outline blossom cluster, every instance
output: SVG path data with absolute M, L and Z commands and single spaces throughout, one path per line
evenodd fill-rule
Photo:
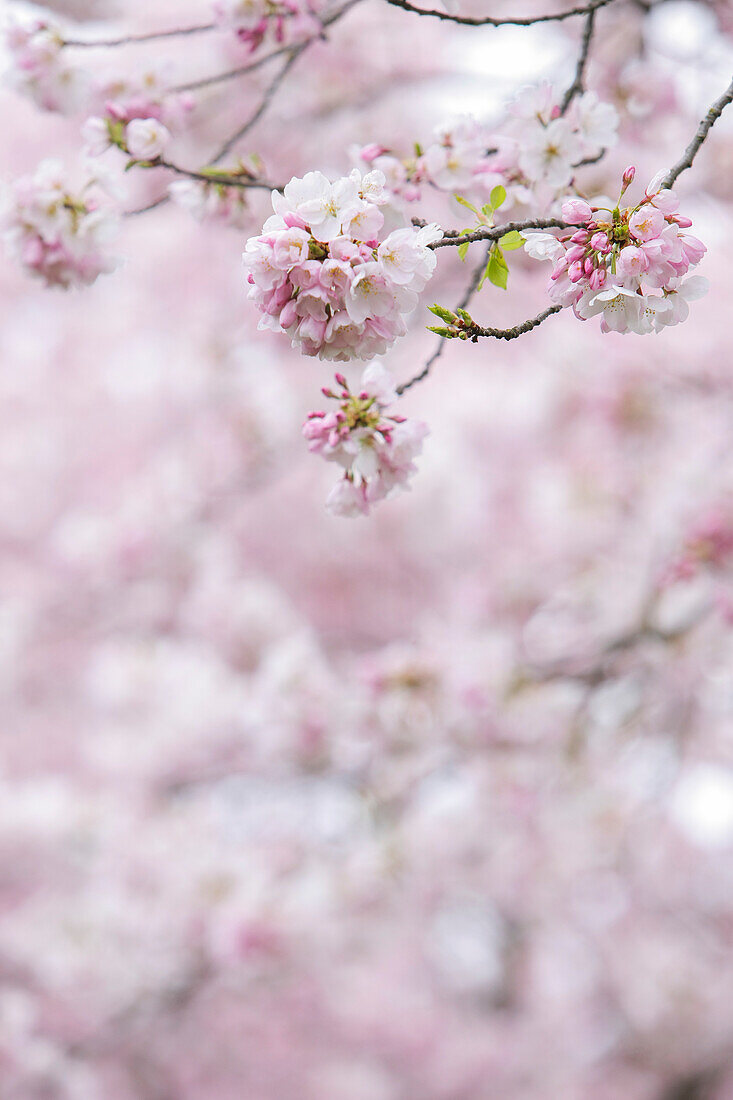
M 63 57 L 63 39 L 57 27 L 42 20 L 34 20 L 29 23 L 10 22 L 5 32 L 5 45 L 10 56 L 11 65 L 6 75 L 6 82 L 17 91 L 29 97 L 42 109 L 67 114 L 73 111 L 78 105 L 83 84 L 79 70 L 68 65 Z
M 327 509 L 335 515 L 353 517 L 368 513 L 371 505 L 384 499 L 395 491 L 407 489 L 410 476 L 417 471 L 413 460 L 421 453 L 423 440 L 429 432 L 426 424 L 396 415 L 386 415 L 386 410 L 398 397 L 390 374 L 381 363 L 373 363 L 362 374 L 359 393 L 352 393 L 343 374 L 336 374 L 335 379 L 340 389 L 339 394 L 324 387 L 323 394 L 339 402 L 336 412 L 310 412 L 303 428 L 303 434 L 309 442 L 309 450 L 343 467 L 344 475 L 333 488 L 327 500 Z
M 387 148 L 375 143 L 351 150 L 356 163 L 382 171 L 386 177 L 391 194 L 405 202 L 419 200 L 421 183 L 453 193 L 469 194 L 480 199 L 498 185 L 506 187 L 509 205 L 532 203 L 536 209 L 548 209 L 567 192 L 579 163 L 614 145 L 617 140 L 618 115 L 614 107 L 601 101 L 595 93 L 587 92 L 575 98 L 565 113 L 561 114 L 560 98 L 551 84 L 524 87 L 508 105 L 506 120 L 499 126 L 469 116 L 462 116 L 435 129 L 433 141 L 410 159 L 402 160 Z
M 162 156 L 170 140 L 170 133 L 163 123 L 153 117 L 132 118 L 129 122 L 123 117 L 118 119 L 114 112 L 114 107 L 110 104 L 110 112 L 106 117 L 92 116 L 86 120 L 82 129 L 86 152 L 91 156 L 99 156 L 112 147 L 117 147 L 136 160 L 150 162 Z
M 252 52 L 266 41 L 278 46 L 293 45 L 319 34 L 322 28 L 320 14 L 325 5 L 322 0 L 215 0 L 213 9 L 216 20 L 225 26 L 233 28 L 240 41 Z
M 40 278 L 48 285 L 66 288 L 93 283 L 99 275 L 113 270 L 117 263 L 106 251 L 118 225 L 118 216 L 108 199 L 103 176 L 87 167 L 78 187 L 70 185 L 63 164 L 53 159 L 41 162 L 34 174 L 16 180 L 7 198 L 2 217 L 3 236 L 9 253 L 31 274 Z
M 563 219 L 578 229 L 558 236 L 541 233 L 526 234 L 525 250 L 534 258 L 554 261 L 548 291 L 553 302 L 563 307 L 572 307 L 577 317 L 584 320 L 601 314 L 601 331 L 644 334 L 683 322 L 689 314 L 689 302 L 706 294 L 708 281 L 699 276 L 683 278 L 702 258 L 707 249 L 699 239 L 683 231 L 693 224 L 689 218 L 678 213 L 679 202 L 673 190 L 663 187 L 664 172 L 652 179 L 640 203 L 622 208 L 621 199 L 635 176 L 633 166 L 625 171 L 619 201 L 614 205 L 594 205 L 581 198 L 567 200 L 562 207 Z
M 96 113 L 87 118 L 81 130 L 88 155 L 99 156 L 112 147 L 117 147 L 135 159 L 143 161 L 154 160 L 163 154 L 171 139 L 171 131 L 181 130 L 185 125 L 194 106 L 194 99 L 188 93 L 171 93 L 167 91 L 162 76 L 151 69 L 137 77 L 103 82 L 95 89 L 92 99 Z
M 274 214 L 265 222 L 262 235 L 248 239 L 244 259 L 252 299 L 262 314 L 258 328 L 287 333 L 303 354 L 329 360 L 370 359 L 386 351 L 406 330 L 404 316 L 416 306 L 419 295 L 434 271 L 437 259 L 429 246 L 441 238 L 442 232 L 435 223 L 418 229 L 406 225 L 392 230 L 380 241 L 387 219 L 394 220 L 394 211 L 389 209 L 384 175 L 377 170 L 363 175 L 358 170 L 331 183 L 321 172 L 311 172 L 286 184 L 283 194 L 272 192 Z

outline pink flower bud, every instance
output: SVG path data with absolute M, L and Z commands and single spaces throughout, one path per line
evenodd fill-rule
M 589 221 L 592 216 L 592 211 L 590 206 L 585 200 L 579 199 L 570 199 L 563 202 L 561 209 L 563 219 L 570 224 L 583 224 Z
M 606 272 L 605 268 L 595 268 L 589 278 L 589 285 L 592 290 L 600 290 L 606 282 Z
M 572 243 L 579 244 L 585 244 L 588 239 L 588 233 L 584 230 L 580 230 L 573 234 L 570 239 Z

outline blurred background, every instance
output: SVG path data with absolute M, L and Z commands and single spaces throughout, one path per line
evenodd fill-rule
M 333 372 L 257 327 L 241 273 L 241 250 L 267 214 L 268 194 L 253 194 L 241 227 L 200 223 L 171 203 L 123 220 L 120 268 L 80 291 L 47 290 L 5 259 L 0 270 L 0 1100 L 733 1100 L 733 384 L 730 329 L 733 120 L 723 118 L 678 190 L 708 253 L 700 269 L 712 286 L 685 324 L 648 337 L 605 335 L 566 312 L 517 342 L 453 345 L 403 404 L 432 427 L 412 490 L 359 521 L 324 513 L 332 470 L 308 454 L 299 426 Z M 365 0 L 304 56 L 240 151 L 260 153 L 273 178 L 348 171 L 350 146 L 375 141 L 406 153 L 455 112 L 500 118 L 506 98 L 528 81 L 571 82 L 581 30 L 576 20 L 528 28 L 456 28 Z M 588 84 L 621 112 L 621 143 L 585 177 L 599 191 L 634 162 L 642 182 L 677 159 L 733 69 L 731 5 L 687 0 L 627 2 L 600 11 Z M 72 55 L 96 79 L 152 71 L 168 86 L 240 65 L 247 54 L 232 36 L 217 34 Z M 40 7 L 6 0 L 7 14 L 59 18 L 72 35 L 92 39 L 207 22 L 204 1 L 62 0 Z M 4 184 L 34 169 L 42 157 L 79 158 L 81 113 L 62 118 L 5 88 L 0 95 L 0 161 Z M 255 106 L 269 77 L 260 71 L 198 93 L 177 159 L 198 164 Z M 473 309 L 482 324 L 515 324 L 546 306 L 546 269 L 513 252 L 508 292 L 486 285 Z M 387 360 L 399 380 L 414 375 L 434 346 L 422 310 Z M 428 300 L 453 304 L 467 278 L 454 249 L 443 249 Z M 159 170 L 125 176 L 127 210 L 163 197 L 168 178 Z M 466 213 L 444 207 L 440 224 L 461 227 Z

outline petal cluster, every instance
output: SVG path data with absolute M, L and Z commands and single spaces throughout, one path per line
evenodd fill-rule
M 342 467 L 345 473 L 332 489 L 327 501 L 327 509 L 335 515 L 352 517 L 367 514 L 371 505 L 384 499 L 395 491 L 407 489 L 409 478 L 417 471 L 413 460 L 421 453 L 423 440 L 429 432 L 426 424 L 395 415 L 387 416 L 385 411 L 398 397 L 389 373 L 382 364 L 373 363 L 362 374 L 359 393 L 352 393 L 344 376 L 336 374 L 339 393 L 324 387 L 324 395 L 339 402 L 335 412 L 311 412 L 302 428 L 310 450 Z
M 23 177 L 14 183 L 2 218 L 3 234 L 8 252 L 31 274 L 43 280 L 47 285 L 66 288 L 93 283 L 99 275 L 113 270 L 117 263 L 108 253 L 109 243 L 118 226 L 118 216 L 107 200 L 99 176 L 89 170 L 78 187 L 71 188 L 62 164 L 51 159 L 41 163 L 33 176 Z
M 274 215 L 265 222 L 262 235 L 249 239 L 243 257 L 252 299 L 262 314 L 258 327 L 286 333 L 303 354 L 329 360 L 370 359 L 385 352 L 406 329 L 403 317 L 415 307 L 419 295 L 434 271 L 437 259 L 429 246 L 443 235 L 438 225 L 398 227 L 384 237 L 386 196 L 384 175 L 377 171 L 363 175 L 357 170 L 333 183 L 318 171 L 291 180 L 282 193 L 273 192 Z
M 7 82 L 17 91 L 29 97 L 42 109 L 68 114 L 78 106 L 82 85 L 79 71 L 66 63 L 62 56 L 63 40 L 57 28 L 43 20 L 35 20 L 27 24 L 11 22 L 5 32 L 5 46 L 10 56 L 11 65 L 6 77 Z
M 601 315 L 601 331 L 644 334 L 658 331 L 688 319 L 690 302 L 705 295 L 708 281 L 699 276 L 685 277 L 707 251 L 702 241 L 683 231 L 691 226 L 691 220 L 678 213 L 678 201 L 673 191 L 662 186 L 662 173 L 651 182 L 639 204 L 622 208 L 621 201 L 612 209 L 594 206 L 582 199 L 567 200 L 562 206 L 563 219 L 578 229 L 556 236 L 548 234 L 526 234 L 526 251 L 535 258 L 552 260 L 553 268 L 548 288 L 550 299 L 561 307 L 572 307 L 577 317 L 584 320 Z M 625 171 L 621 197 L 634 178 L 634 168 Z
M 222 24 L 233 28 L 239 38 L 252 52 L 265 42 L 280 46 L 296 44 L 319 34 L 323 28 L 319 14 L 325 6 L 322 0 L 215 0 L 213 8 L 216 19 Z
M 534 208 L 547 209 L 568 193 L 578 163 L 614 145 L 617 140 L 618 115 L 614 107 L 601 101 L 595 93 L 587 92 L 575 98 L 566 112 L 561 114 L 560 97 L 550 83 L 524 87 L 508 105 L 506 117 L 498 127 L 465 115 L 436 128 L 431 142 L 413 158 L 401 160 L 385 147 L 373 144 L 351 150 L 356 163 L 384 171 L 392 198 L 407 202 L 419 199 L 421 183 L 448 192 L 488 197 L 494 187 L 501 185 L 506 189 L 510 204 L 531 204 Z

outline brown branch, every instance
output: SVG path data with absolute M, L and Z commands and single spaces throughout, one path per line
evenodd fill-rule
M 733 80 L 727 90 L 713 103 L 700 123 L 694 136 L 680 160 L 672 167 L 663 181 L 662 187 L 671 188 L 681 173 L 691 167 L 697 153 L 706 139 L 710 130 L 721 115 L 724 109 L 733 102 Z
M 564 115 L 575 97 L 584 91 L 584 76 L 594 30 L 594 26 L 596 14 L 596 8 L 588 13 L 573 81 L 564 95 L 560 108 L 560 114 Z
M 511 231 L 536 230 L 555 228 L 568 229 L 567 223 L 557 219 L 533 219 L 523 221 L 509 222 L 497 227 L 483 227 L 469 233 L 462 234 L 454 230 L 445 231 L 442 239 L 428 246 L 434 249 L 449 246 L 456 246 L 466 243 L 473 243 L 479 241 L 496 241 Z M 417 219 L 413 219 L 413 224 L 423 224 Z
M 389 4 L 421 16 L 428 16 L 462 25 L 473 26 L 492 26 L 497 27 L 507 25 L 529 26 L 540 23 L 561 21 L 576 16 L 587 15 L 605 6 L 615 0 L 591 0 L 588 4 L 570 9 L 559 13 L 536 16 L 502 18 L 488 17 L 467 17 L 450 14 L 446 11 L 433 9 L 423 9 L 414 5 L 408 0 L 386 0 Z
M 475 325 L 466 327 L 471 340 L 481 337 L 488 337 L 510 341 L 515 339 L 537 327 L 551 316 L 561 311 L 562 307 L 557 304 L 549 307 L 536 316 L 508 329 L 500 329 Z
M 311 39 L 292 49 L 285 63 L 267 87 L 257 108 L 252 114 L 224 143 L 212 159 L 211 164 L 218 164 L 231 150 L 254 126 L 264 114 L 286 76 L 297 60 L 310 44 Z
M 164 168 L 178 175 L 211 184 L 229 187 L 238 188 L 242 190 L 251 189 L 280 190 L 274 184 L 264 180 L 230 176 L 225 174 L 219 175 L 186 169 L 166 160 L 158 159 L 153 166 Z

